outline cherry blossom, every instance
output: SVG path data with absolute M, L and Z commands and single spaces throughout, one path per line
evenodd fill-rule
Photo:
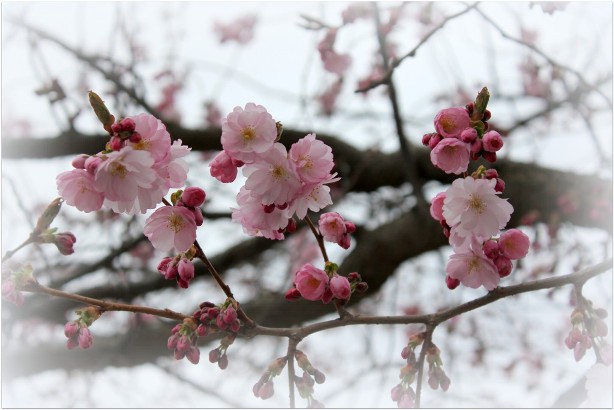
M 298 290 L 303 298 L 313 301 L 320 300 L 325 292 L 329 279 L 326 273 L 310 264 L 305 264 L 296 274 L 294 282 L 297 290 Z
M 458 137 L 464 129 L 470 127 L 470 119 L 466 109 L 458 107 L 448 108 L 440 111 L 436 116 L 434 120 L 434 125 L 436 130 L 442 137 L 447 138 Z
M 104 200 L 104 194 L 95 189 L 94 182 L 94 175 L 82 169 L 73 169 L 59 174 L 56 179 L 57 188 L 60 195 L 68 205 L 74 206 L 81 211 L 87 213 L 98 210 L 102 207 Z
M 346 300 L 350 298 L 351 293 L 351 289 L 349 281 L 346 277 L 335 274 L 330 280 L 329 285 L 331 290 L 334 297 L 340 300 Z
M 524 258 L 527 255 L 530 244 L 528 236 L 518 229 L 510 229 L 500 235 L 498 242 L 500 253 L 507 258 L 515 260 Z
M 307 183 L 321 182 L 328 176 L 334 165 L 332 149 L 321 141 L 316 139 L 315 134 L 311 133 L 302 138 L 297 142 L 292 145 L 289 152 L 289 156 L 293 163 L 300 180 Z
M 500 280 L 498 270 L 494 263 L 484 255 L 479 244 L 475 240 L 469 250 L 463 253 L 455 253 L 451 255 L 445 269 L 446 272 L 451 278 L 459 280 L 463 285 L 476 289 L 483 285 L 489 291 L 497 287 Z
M 233 182 L 236 178 L 238 171 L 231 158 L 226 151 L 222 150 L 221 152 L 216 155 L 216 156 L 210 164 L 210 174 L 221 182 L 224 183 L 228 183 Z
M 223 147 L 232 158 L 240 160 L 247 163 L 253 162 L 255 155 L 263 153 L 272 147 L 277 137 L 277 128 L 275 122 L 272 117 L 263 106 L 252 103 L 247 103 L 244 109 L 240 107 L 235 107 L 231 113 L 223 120 L 221 141 Z
M 178 252 L 184 252 L 188 250 L 196 239 L 196 225 L 193 214 L 189 209 L 179 206 L 163 206 L 155 211 L 146 221 L 144 232 L 155 248 L 161 251 L 169 251 L 174 249 Z
M 136 150 L 131 147 L 125 147 L 120 151 L 115 151 L 105 155 L 105 159 L 97 168 L 94 181 L 94 185 L 97 191 L 102 192 L 106 199 L 113 201 L 134 201 L 138 194 L 138 188 L 143 188 L 147 189 L 151 188 L 156 178 L 156 173 L 151 168 L 154 162 L 153 158 L 149 152 Z
M 459 174 L 467 171 L 470 157 L 469 147 L 466 143 L 454 138 L 443 138 L 430 153 L 431 162 L 437 167 L 449 174 Z

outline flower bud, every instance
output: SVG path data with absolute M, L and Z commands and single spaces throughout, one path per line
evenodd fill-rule
M 167 271 L 169 264 L 173 259 L 169 257 L 164 257 L 160 262 L 157 267 L 157 269 L 161 274 L 165 275 L 166 271 Z
M 359 293 L 363 293 L 367 291 L 368 289 L 368 284 L 365 282 L 360 282 L 356 285 L 355 290 L 355 291 Z
M 194 364 L 198 364 L 200 359 L 200 351 L 198 347 L 193 345 L 191 345 L 188 350 L 186 354 L 187 359 L 192 363 Z
M 484 242 L 483 247 L 483 251 L 486 257 L 487 257 L 494 260 L 498 255 L 499 257 L 499 246 L 497 241 L 495 240 L 488 240 Z
M 77 334 L 79 330 L 79 326 L 76 322 L 72 321 L 73 322 L 68 322 L 65 324 L 64 333 L 67 338 L 71 338 Z
M 285 297 L 286 300 L 291 301 L 297 300 L 301 298 L 301 295 L 297 288 L 293 287 L 286 292 Z
M 37 221 L 36 228 L 37 232 L 41 232 L 49 228 L 49 227 L 59 212 L 62 204 L 62 198 L 56 198 L 49 204 L 38 219 Z
M 510 259 L 502 255 L 498 255 L 493 261 L 498 270 L 499 276 L 502 278 L 508 276 L 511 272 L 513 268 L 512 263 Z
M 446 284 L 449 289 L 452 290 L 456 288 L 460 285 L 460 280 L 453 278 L 448 275 L 445 279 Z
M 482 154 L 481 154 L 484 159 L 489 162 L 492 163 L 496 162 L 497 158 L 497 156 L 495 152 L 482 151 Z
M 223 315 L 223 319 L 226 323 L 230 324 L 236 321 L 237 319 L 237 313 L 235 309 L 230 306 L 224 310 Z
M 86 349 L 92 346 L 93 342 L 93 338 L 89 330 L 86 326 L 83 326 L 79 329 L 78 344 L 82 349 Z
M 259 397 L 263 400 L 264 400 L 268 399 L 274 395 L 274 387 L 273 382 L 269 380 L 261 386 L 258 393 L 258 397 Z
M 315 382 L 319 384 L 323 384 L 325 382 L 326 378 L 324 374 L 320 371 L 316 369 L 314 370 L 313 376 L 315 380 Z
M 350 298 L 351 292 L 350 284 L 347 278 L 339 275 L 335 275 L 330 279 L 329 286 L 332 293 L 335 298 L 342 300 L 346 300 Z
M 286 227 L 286 231 L 289 233 L 295 232 L 297 228 L 297 223 L 295 219 L 293 218 L 289 218 L 288 221 L 288 223 Z
M 66 232 L 64 233 L 59 233 L 54 236 L 54 243 L 62 255 L 69 255 L 74 253 L 73 245 L 76 241 L 76 237 L 72 233 Z
M 167 341 L 167 348 L 171 350 L 173 350 L 176 348 L 179 337 L 176 333 L 170 336 Z
M 189 283 L 194 277 L 194 266 L 193 262 L 187 259 L 181 259 L 178 265 L 178 273 L 180 278 L 185 281 Z
M 206 194 L 204 190 L 198 187 L 188 187 L 182 192 L 181 198 L 184 204 L 191 207 L 199 207 L 205 202 Z
M 467 143 L 472 143 L 478 136 L 477 132 L 474 128 L 470 127 L 468 127 L 463 130 L 460 135 L 459 139 L 464 142 Z
M 495 191 L 499 193 L 503 192 L 505 189 L 505 183 L 503 179 L 497 178 L 496 180 Z
M 228 366 L 228 358 L 225 352 L 220 358 L 218 362 L 218 367 L 223 370 L 227 368 Z
M 218 348 L 211 350 L 209 353 L 209 360 L 211 363 L 215 363 L 219 361 L 220 359 L 220 352 Z
M 85 154 L 81 154 L 73 159 L 71 163 L 72 166 L 76 169 L 85 169 L 85 162 L 89 157 L 89 156 Z

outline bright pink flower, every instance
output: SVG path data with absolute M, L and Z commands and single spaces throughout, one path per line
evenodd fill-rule
M 500 279 L 497 268 L 491 260 L 487 258 L 479 248 L 476 253 L 474 245 L 467 253 L 455 253 L 451 255 L 445 269 L 447 274 L 452 278 L 458 280 L 464 285 L 475 289 L 483 285 L 488 291 L 492 290 L 498 286 Z
M 293 165 L 289 160 L 285 147 L 280 143 L 276 143 L 273 147 L 255 163 L 246 165 L 243 169 L 243 173 L 247 178 L 244 186 L 249 190 L 251 195 L 259 199 L 263 205 L 273 204 L 282 205 L 290 202 L 298 192 L 301 187 L 301 183 L 295 170 Z
M 301 181 L 307 183 L 315 183 L 323 181 L 327 177 L 334 166 L 333 156 L 331 148 L 320 140 L 316 140 L 315 134 L 311 133 L 302 138 L 290 147 L 289 156 L 293 163 Z
M 470 127 L 470 119 L 466 109 L 458 107 L 453 108 L 448 108 L 440 111 L 436 116 L 434 120 L 434 125 L 437 132 L 445 138 L 458 137 L 464 129 Z
M 432 217 L 436 220 L 440 222 L 444 220 L 443 211 L 443 207 L 444 201 L 446 197 L 446 192 L 439 192 L 433 199 L 431 203 L 430 209 L 430 213 Z
M 305 264 L 296 274 L 294 282 L 297 289 L 305 299 L 315 301 L 321 299 L 328 283 L 329 279 L 326 273 L 322 270 L 316 268 L 310 264 Z
M 499 241 L 499 246 L 501 254 L 506 257 L 513 260 L 522 259 L 527 255 L 530 244 L 528 236 L 518 229 L 510 229 L 500 235 Z
M 344 219 L 336 212 L 330 212 L 321 215 L 319 221 L 319 229 L 321 233 L 326 241 L 336 243 L 345 249 L 348 249 L 350 244 L 349 236 Z
M 455 138 L 443 138 L 430 153 L 431 162 L 437 167 L 448 173 L 459 174 L 466 171 L 468 166 L 470 157 L 469 152 L 469 145 Z
M 158 119 L 152 115 L 143 113 L 132 117 L 127 118 L 124 120 L 130 120 L 134 122 L 134 129 L 142 138 L 136 143 L 128 143 L 136 150 L 144 150 L 150 152 L 155 162 L 161 161 L 167 154 L 171 145 L 171 140 L 170 135 L 167 131 L 165 125 Z
M 187 187 L 182 193 L 181 197 L 181 201 L 187 206 L 192 207 L 197 207 L 201 206 L 204 202 L 206 197 L 205 191 L 198 187 Z
M 492 152 L 496 152 L 500 150 L 503 146 L 503 141 L 500 135 L 497 131 L 489 131 L 484 134 L 482 139 L 482 143 L 484 151 Z
M 494 188 L 496 180 L 476 179 L 469 177 L 456 179 L 446 192 L 443 209 L 443 214 L 449 226 L 454 227 L 457 234 L 461 237 L 473 236 L 483 241 L 497 234 L 509 221 L 513 208 L 505 199 L 500 198 Z
M 222 150 L 223 151 L 219 152 L 210 164 L 210 174 L 221 182 L 224 183 L 228 183 L 233 182 L 236 178 L 238 170 L 236 166 L 234 165 L 232 160 L 226 151 Z
M 347 278 L 343 276 L 338 275 L 334 275 L 330 280 L 329 285 L 334 297 L 340 300 L 346 300 L 350 298 L 351 293 L 351 289 L 350 284 Z
M 74 169 L 57 175 L 56 182 L 59 194 L 65 201 L 69 205 L 74 206 L 82 212 L 90 212 L 100 210 L 104 201 L 104 195 L 95 188 L 94 183 L 94 176 L 83 169 Z
M 196 224 L 192 212 L 188 209 L 184 207 L 172 206 L 163 206 L 155 211 L 146 221 L 144 232 L 155 248 L 161 251 L 169 251 L 174 248 L 178 252 L 185 252 L 190 248 L 196 239 Z
M 143 188 L 147 189 L 151 188 L 157 176 L 155 172 L 152 168 L 154 160 L 150 153 L 146 151 L 136 150 L 130 147 L 125 147 L 120 151 L 116 151 L 106 154 L 106 159 L 97 167 L 94 183 L 96 190 L 103 193 L 106 199 L 113 201 L 131 201 L 135 200 L 138 194 L 138 188 Z
M 252 103 L 247 103 L 244 109 L 240 107 L 236 107 L 222 122 L 222 132 L 221 141 L 223 147 L 232 158 L 240 160 L 246 163 L 252 162 L 256 154 L 260 154 L 270 149 L 273 145 L 277 137 L 277 128 L 275 122 L 272 117 L 263 106 Z

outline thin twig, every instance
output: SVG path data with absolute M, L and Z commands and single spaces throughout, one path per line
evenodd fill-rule
M 299 340 L 289 336 L 288 341 L 287 359 L 288 367 L 288 372 L 289 394 L 289 408 L 295 408 L 295 377 L 296 379 L 294 363 L 296 348 Z
M 429 324 L 426 329 L 424 341 L 422 346 L 419 358 L 417 363 L 418 369 L 415 403 L 415 408 L 420 408 L 421 396 L 423 380 L 424 370 L 424 364 L 426 356 L 427 351 L 431 346 L 432 336 L 435 326 Z
M 310 219 L 308 215 L 306 215 L 304 219 L 314 235 L 317 241 L 323 256 L 325 263 L 330 261 L 329 260 L 325 247 L 323 239 L 323 237 L 321 234 L 315 226 Z

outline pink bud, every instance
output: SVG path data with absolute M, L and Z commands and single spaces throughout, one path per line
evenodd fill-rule
M 129 137 L 129 141 L 132 143 L 137 144 L 141 141 L 142 137 L 139 133 L 135 132 Z
M 359 293 L 363 293 L 367 291 L 368 289 L 368 284 L 365 282 L 360 282 L 356 285 L 355 290 L 355 291 Z
M 230 331 L 236 333 L 240 330 L 240 326 L 241 326 L 239 321 L 237 320 L 231 323 L 230 322 L 229 329 Z
M 72 166 L 77 169 L 85 169 L 85 162 L 89 156 L 87 155 L 82 154 L 74 158 L 72 162 Z
M 286 292 L 285 297 L 286 300 L 291 301 L 297 300 L 301 297 L 301 293 L 294 287 L 292 287 Z
M 351 233 L 355 232 L 356 228 L 355 224 L 349 221 L 345 221 L 345 225 L 347 233 L 351 234 Z
M 167 268 L 166 272 L 164 274 L 165 279 L 171 280 L 176 278 L 178 274 L 178 269 L 177 264 L 172 264 L 171 262 Z
M 201 337 L 206 336 L 208 333 L 208 327 L 207 327 L 202 324 L 200 324 L 197 328 L 196 330 L 197 334 Z
M 94 175 L 98 167 L 102 161 L 102 159 L 96 156 L 91 156 L 86 159 L 84 164 L 84 168 L 87 172 Z
M 237 319 L 237 314 L 236 310 L 232 307 L 229 307 L 224 310 L 223 315 L 223 319 L 226 323 L 231 324 L 231 323 L 236 321 Z
M 206 194 L 204 190 L 198 187 L 188 187 L 182 192 L 181 198 L 185 205 L 192 207 L 198 207 L 200 206 L 205 202 Z
M 428 383 L 430 387 L 434 390 L 436 390 L 439 386 L 439 381 L 432 373 L 428 378 Z
M 497 178 L 496 180 L 495 191 L 500 193 L 504 191 L 505 189 L 505 183 L 503 179 Z
M 498 255 L 493 261 L 498 270 L 499 276 L 502 278 L 508 276 L 511 272 L 513 267 L 510 259 L 502 255 Z
M 341 300 L 346 300 L 350 298 L 351 292 L 350 284 L 347 278 L 343 276 L 335 275 L 330 279 L 329 286 L 331 291 L 334 297 Z
M 428 146 L 431 150 L 435 148 L 443 138 L 440 135 L 436 134 L 433 135 L 432 135 L 429 141 Z
M 484 254 L 490 259 L 495 259 L 499 254 L 499 246 L 497 241 L 495 240 L 488 240 L 484 242 L 483 247 Z
M 203 215 L 201 209 L 197 207 L 197 208 L 190 209 L 194 215 L 195 222 L 197 226 L 201 226 L 203 224 L 204 220 Z
M 472 143 L 478 136 L 477 132 L 474 128 L 468 127 L 461 132 L 460 136 L 460 140 L 466 143 Z
M 484 134 L 482 141 L 483 146 L 485 151 L 490 152 L 496 152 L 500 150 L 504 144 L 502 138 L 498 132 L 493 130 L 488 132 Z
M 403 392 L 402 387 L 400 384 L 398 384 L 392 388 L 391 391 L 391 397 L 393 401 L 398 402 L 400 399 Z
M 126 118 L 122 120 L 119 123 L 122 132 L 123 131 L 127 131 L 132 132 L 135 130 L 136 126 L 135 121 L 130 118 Z
M 497 156 L 495 152 L 482 151 L 482 157 L 487 161 L 491 163 L 492 163 L 496 162 L 497 158 Z
M 489 110 L 485 110 L 483 116 L 482 120 L 484 121 L 488 121 L 491 117 L 491 112 Z
M 218 362 L 218 367 L 223 370 L 227 368 L 228 366 L 228 358 L 225 352 L 220 358 Z
M 270 381 L 268 381 L 262 385 L 258 393 L 259 393 L 259 397 L 263 400 L 265 400 L 273 396 L 274 394 L 274 387 L 273 382 L 269 380 Z
M 492 169 L 487 169 L 484 173 L 485 178 L 489 179 L 498 178 L 498 173 L 495 169 L 491 168 Z
M 54 243 L 62 255 L 69 255 L 74 253 L 73 245 L 76 241 L 76 237 L 72 233 L 67 232 L 63 233 L 59 233 L 55 235 L 54 239 Z
M 528 252 L 530 241 L 527 235 L 517 229 L 511 229 L 501 234 L 499 241 L 500 253 L 510 259 L 515 259 L 513 260 L 524 258 Z
M 169 257 L 164 257 L 158 265 L 157 269 L 160 273 L 164 275 L 166 273 L 169 264 L 173 259 Z
M 460 285 L 460 280 L 453 278 L 448 275 L 445 279 L 446 284 L 449 289 L 452 290 L 456 288 Z
M 332 299 L 334 295 L 329 287 L 327 287 L 322 295 L 321 300 L 324 304 L 329 304 Z
M 433 134 L 429 133 L 430 134 L 424 134 L 421 141 L 424 146 L 429 146 L 430 139 L 431 139 Z
M 186 352 L 185 351 L 175 350 L 174 353 L 174 357 L 176 360 L 180 360 L 184 358 L 186 354 Z
M 190 282 L 194 277 L 194 265 L 192 261 L 187 259 L 181 259 L 178 265 L 178 273 L 180 278 L 186 282 Z
M 219 329 L 223 330 L 227 328 L 228 328 L 228 323 L 225 322 L 223 318 L 223 315 L 218 315 L 216 318 L 216 325 Z
M 479 154 L 482 150 L 482 141 L 479 139 L 475 139 L 470 145 L 470 152 L 472 155 L 477 154 Z
M 194 364 L 198 364 L 200 359 L 200 351 L 197 346 L 191 345 L 188 350 L 186 354 L 187 359 L 192 363 Z
M 209 360 L 211 363 L 215 363 L 219 361 L 220 359 L 220 352 L 218 348 L 211 350 L 209 353 Z
M 76 322 L 72 321 L 73 322 L 67 322 L 65 325 L 64 333 L 67 338 L 71 338 L 76 335 L 79 330 L 79 326 Z
M 349 281 L 352 282 L 360 281 L 361 279 L 361 275 L 356 272 L 352 272 L 347 275 Z
M 448 376 L 444 374 L 440 379 L 439 382 L 440 386 L 445 393 L 449 388 L 451 382 Z
M 187 335 L 183 335 L 178 338 L 176 346 L 176 350 L 185 353 L 187 352 L 191 344 L 189 339 Z
M 89 330 L 86 326 L 82 326 L 79 331 L 78 342 L 79 346 L 83 349 L 86 349 L 92 346 L 93 342 L 93 338 Z
M 176 348 L 178 339 L 179 339 L 179 336 L 175 333 L 168 338 L 167 343 L 167 348 L 171 350 L 173 350 Z
M 121 139 L 118 137 L 114 136 L 110 139 L 109 143 L 110 149 L 114 151 L 119 151 L 123 147 L 123 143 Z
M 262 386 L 263 386 L 263 382 L 259 380 L 254 386 L 253 385 L 252 391 L 255 397 L 259 397 L 259 392 Z
M 313 376 L 315 380 L 315 382 L 319 384 L 323 384 L 325 382 L 326 378 L 324 374 L 320 371 L 316 369 L 313 374 Z

